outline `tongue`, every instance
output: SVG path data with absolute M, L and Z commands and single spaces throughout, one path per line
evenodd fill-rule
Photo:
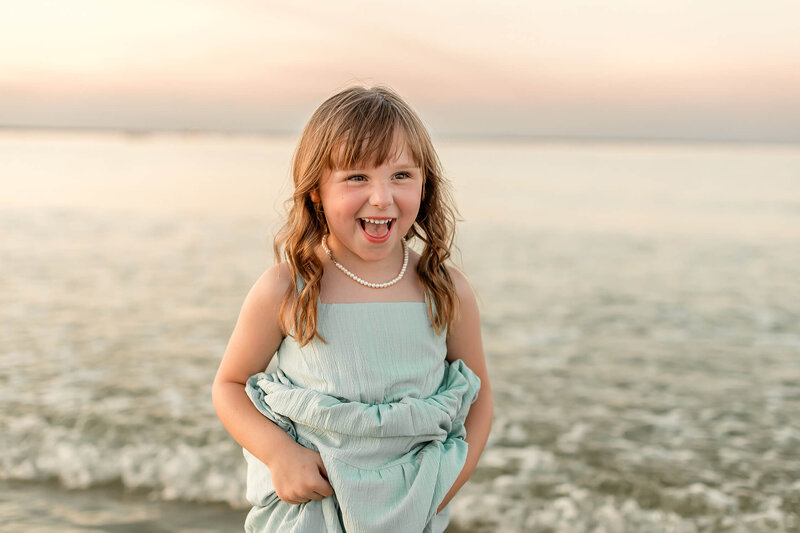
M 369 235 L 373 237 L 379 238 L 384 236 L 388 233 L 388 229 L 387 224 L 376 224 L 369 222 L 364 221 L 364 226 L 365 232 Z

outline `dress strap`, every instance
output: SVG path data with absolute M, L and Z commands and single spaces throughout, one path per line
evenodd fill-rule
M 296 293 L 299 295 L 301 291 L 305 288 L 306 282 L 299 271 L 290 265 L 290 274 L 294 268 L 294 282 Z
M 305 282 L 299 272 L 297 272 L 295 278 L 295 283 L 296 289 L 298 294 L 302 291 L 305 286 Z
M 299 300 L 299 295 L 305 286 L 305 282 L 301 275 L 300 275 L 298 271 L 295 275 L 294 286 L 295 284 L 296 295 Z M 299 317 L 295 316 L 293 320 L 294 324 L 288 334 L 290 337 L 294 337 L 297 330 Z

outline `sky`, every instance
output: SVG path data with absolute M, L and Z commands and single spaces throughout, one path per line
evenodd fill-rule
M 0 0 L 0 127 L 55 127 L 280 132 L 298 132 L 319 102 L 351 84 L 387 84 L 411 102 L 435 135 L 748 140 L 800 142 L 800 3 L 796 0 L 684 0 L 434 1 L 374 2 L 358 0 L 276 2 L 261 0 Z

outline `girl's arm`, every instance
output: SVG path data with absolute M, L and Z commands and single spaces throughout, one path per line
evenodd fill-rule
M 465 276 L 457 270 L 450 268 L 449 272 L 453 278 L 459 302 L 457 317 L 448 330 L 447 345 L 447 361 L 460 359 L 480 378 L 481 384 L 478 397 L 471 407 L 465 421 L 466 437 L 468 452 L 464 467 L 437 510 L 437 513 L 443 509 L 472 475 L 488 439 L 493 415 L 493 398 L 483 350 L 479 312 L 475 295 Z
M 312 499 L 320 499 L 332 495 L 333 491 L 327 480 L 327 474 L 318 453 L 297 444 L 288 434 L 258 411 L 245 392 L 245 383 L 250 376 L 265 369 L 282 341 L 284 334 L 280 321 L 279 312 L 283 296 L 290 283 L 288 266 L 281 264 L 267 270 L 255 283 L 246 298 L 212 386 L 212 400 L 218 416 L 225 427 L 235 440 L 270 468 L 273 484 L 280 499 L 292 503 L 302 503 Z

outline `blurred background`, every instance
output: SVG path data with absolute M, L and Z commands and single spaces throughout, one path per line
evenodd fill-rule
M 800 31 L 800 4 L 793 1 L 650 1 L 338 2 L 9 0 L 0 2 L 0 531 L 241 531 L 245 514 L 243 457 L 212 411 L 210 385 L 245 295 L 259 274 L 273 263 L 271 243 L 291 188 L 288 168 L 299 132 L 317 105 L 341 88 L 354 84 L 391 86 L 410 102 L 430 129 L 462 213 L 456 256 L 480 297 L 486 355 L 496 398 L 496 420 L 480 466 L 453 502 L 450 532 L 736 532 L 800 530 Z

